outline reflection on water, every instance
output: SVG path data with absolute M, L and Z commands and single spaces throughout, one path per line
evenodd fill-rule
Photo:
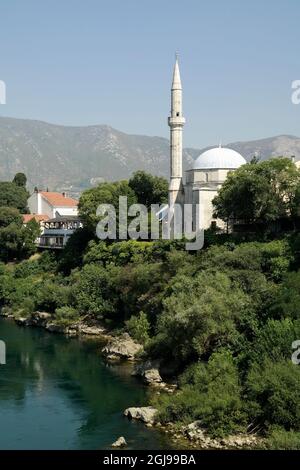
M 146 390 L 130 374 L 126 367 L 106 366 L 95 352 L 96 345 L 94 341 L 84 342 L 51 334 L 39 329 L 22 328 L 7 320 L 0 319 L 0 338 L 6 342 L 7 350 L 6 365 L 0 366 L 0 412 L 1 420 L 0 449 L 102 449 L 109 448 L 112 442 L 123 434 L 131 449 L 158 449 L 171 447 L 165 437 L 157 431 L 145 428 L 142 424 L 126 420 L 121 414 L 127 406 L 138 406 L 147 404 Z

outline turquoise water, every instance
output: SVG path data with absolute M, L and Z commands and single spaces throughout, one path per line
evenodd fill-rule
M 134 378 L 130 376 L 127 366 L 107 366 L 96 351 L 100 346 L 94 341 L 82 342 L 77 339 L 70 339 L 38 329 L 20 327 L 8 320 L 0 319 L 0 339 L 5 341 L 7 350 L 6 365 L 0 365 L 0 414 L 1 420 L 0 449 L 109 449 L 112 442 L 122 435 L 127 439 L 129 449 L 158 449 L 171 448 L 166 437 L 157 430 L 149 429 L 140 423 L 126 420 L 122 413 L 127 406 L 141 406 L 147 404 L 147 390 Z

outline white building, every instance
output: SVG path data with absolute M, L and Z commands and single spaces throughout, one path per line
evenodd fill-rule
M 61 249 L 65 246 L 68 240 L 75 231 L 83 226 L 78 217 L 78 201 L 72 198 L 68 197 L 63 193 L 44 191 L 36 191 L 28 198 L 28 206 L 31 213 L 24 216 L 23 224 L 25 224 L 33 217 L 40 225 L 41 234 L 36 243 L 40 248 Z
M 176 203 L 181 205 L 186 204 L 193 204 L 193 207 L 201 207 L 200 215 L 194 211 L 193 216 L 193 230 L 208 229 L 212 224 L 222 227 L 223 225 L 222 221 L 213 218 L 213 208 L 212 201 L 225 180 L 229 171 L 233 171 L 247 162 L 238 152 L 228 148 L 219 147 L 208 150 L 199 155 L 195 161 L 192 168 L 186 171 L 184 183 L 182 171 L 182 141 L 183 127 L 185 123 L 185 119 L 182 112 L 182 88 L 178 60 L 176 56 L 171 91 L 171 114 L 168 119 L 168 123 L 170 128 L 170 172 L 169 195 L 169 206 L 171 208 Z
M 67 197 L 65 193 L 52 192 L 46 191 L 36 191 L 28 198 L 28 206 L 31 214 L 43 215 L 47 215 L 51 219 L 57 216 L 78 216 L 78 201 L 72 198 Z

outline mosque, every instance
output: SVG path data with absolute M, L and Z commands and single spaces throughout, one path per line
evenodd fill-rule
M 182 145 L 183 129 L 185 122 L 182 111 L 182 88 L 178 60 L 176 56 L 171 91 L 171 112 L 168 122 L 170 129 L 170 171 L 169 194 L 169 207 L 173 207 L 175 203 L 182 206 L 185 204 L 193 204 L 193 209 L 198 208 L 199 214 L 193 210 L 193 230 L 202 230 L 214 226 L 223 227 L 223 221 L 213 218 L 213 208 L 212 201 L 225 180 L 229 171 L 233 171 L 247 162 L 237 151 L 219 146 L 206 151 L 199 155 L 194 162 L 193 167 L 185 172 L 185 183 L 183 179 L 182 164 Z

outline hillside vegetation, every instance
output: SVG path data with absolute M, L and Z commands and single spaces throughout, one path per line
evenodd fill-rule
M 299 189 L 299 173 L 290 161 L 282 159 L 280 163 L 253 163 L 243 167 L 228 179 L 214 203 L 225 221 L 233 215 L 229 202 L 231 191 L 235 194 L 243 193 L 245 173 L 249 181 L 256 180 L 257 171 L 264 179 L 252 189 L 251 209 L 247 223 L 260 223 L 260 232 L 251 231 L 238 234 L 221 234 L 207 231 L 205 248 L 197 252 L 186 252 L 184 241 L 100 241 L 95 238 L 95 204 L 103 202 L 103 198 L 112 200 L 122 191 L 139 201 L 140 180 L 144 186 L 146 175 L 137 177 L 132 181 L 101 186 L 83 195 L 80 204 L 80 211 L 87 222 L 86 228 L 74 234 L 61 256 L 45 252 L 38 258 L 0 267 L 0 300 L 3 308 L 27 317 L 36 310 L 50 312 L 55 323 L 62 325 L 72 324 L 82 318 L 97 319 L 109 328 L 127 330 L 135 339 L 144 344 L 144 358 L 159 359 L 179 383 L 179 390 L 171 395 L 162 393 L 153 400 L 163 422 L 189 423 L 198 419 L 210 435 L 218 437 L 237 432 L 254 432 L 266 437 L 270 448 L 300 448 L 300 367 L 291 361 L 293 341 L 300 339 L 300 236 L 296 228 L 288 233 L 280 230 L 273 231 L 274 223 L 284 216 L 295 224 L 298 216 L 295 207 Z M 147 200 L 151 199 L 151 191 L 159 191 L 161 201 L 166 197 L 161 181 L 149 177 Z M 240 197 L 233 207 L 241 215 L 244 202 Z M 291 176 L 281 185 L 283 174 Z M 256 212 L 262 205 L 262 197 L 264 211 Z M 285 195 L 290 194 L 289 204 Z

